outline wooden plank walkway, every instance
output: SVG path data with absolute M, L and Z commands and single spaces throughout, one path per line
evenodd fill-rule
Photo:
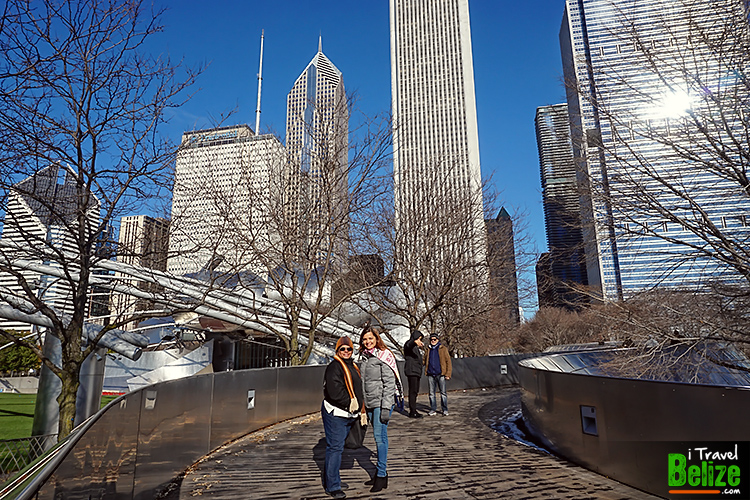
M 505 415 L 520 410 L 519 388 L 496 388 L 492 389 L 448 392 L 450 415 L 410 419 L 395 412 L 389 428 L 389 489 L 373 495 L 363 484 L 375 470 L 375 443 L 369 431 L 362 449 L 345 451 L 341 471 L 342 480 L 350 485 L 346 491 L 348 498 L 436 499 L 651 499 L 656 498 L 508 438 L 494 431 L 490 426 Z M 324 432 L 319 413 L 284 422 L 246 436 L 205 457 L 172 483 L 169 493 L 163 497 L 171 500 L 201 498 L 236 500 L 243 499 L 330 499 L 323 490 L 320 479 L 325 450 Z M 420 406 L 426 408 L 427 397 L 420 395 Z

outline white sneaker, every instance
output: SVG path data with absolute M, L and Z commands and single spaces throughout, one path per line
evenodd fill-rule
M 436 411 L 430 411 L 428 414 L 428 416 L 435 416 L 437 414 Z
M 449 412 L 447 411 L 443 411 L 442 414 L 444 416 L 448 416 L 449 414 Z

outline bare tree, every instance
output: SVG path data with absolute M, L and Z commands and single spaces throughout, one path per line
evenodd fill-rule
M 360 306 L 384 329 L 395 346 L 400 341 L 390 333 L 396 327 L 438 332 L 442 335 L 445 343 L 454 354 L 479 355 L 500 349 L 504 341 L 503 336 L 509 324 L 518 321 L 518 298 L 513 233 L 499 230 L 492 238 L 481 238 L 492 246 L 479 252 L 484 257 L 478 261 L 461 252 L 474 239 L 476 208 L 482 206 L 483 192 L 467 193 L 453 192 L 448 185 L 451 168 L 448 164 L 437 168 L 424 168 L 422 181 L 429 184 L 437 192 L 452 192 L 441 200 L 426 200 L 424 205 L 404 208 L 396 215 L 391 189 L 371 206 L 368 222 L 370 230 L 361 246 L 382 257 L 384 264 L 384 279 L 360 298 Z M 501 211 L 494 202 L 497 198 L 487 195 L 487 212 L 494 220 Z M 399 231 L 399 225 L 415 229 L 411 232 Z
M 362 222 L 368 207 L 383 194 L 382 178 L 385 166 L 390 161 L 390 120 L 379 116 L 371 118 L 359 115 L 356 126 L 351 130 L 336 121 L 335 116 L 350 116 L 357 112 L 355 96 L 351 95 L 333 104 L 338 109 L 321 111 L 319 102 L 315 111 L 325 118 L 315 122 L 316 129 L 310 135 L 314 138 L 310 170 L 299 171 L 300 162 L 297 156 L 288 157 L 284 181 L 295 189 L 275 190 L 295 193 L 293 201 L 287 196 L 281 197 L 287 209 L 291 203 L 297 208 L 292 213 L 273 209 L 276 200 L 271 199 L 271 225 L 280 243 L 265 253 L 258 248 L 251 249 L 255 262 L 260 263 L 266 279 L 268 296 L 279 300 L 285 312 L 286 326 L 291 335 L 280 335 L 294 363 L 305 364 L 311 355 L 314 341 L 323 339 L 319 327 L 323 322 L 332 320 L 340 306 L 354 295 L 373 286 L 373 281 L 353 282 L 351 278 L 353 257 L 357 254 L 356 241 L 362 241 L 362 233 L 369 230 Z M 275 332 L 274 325 L 268 324 L 269 329 Z M 305 338 L 306 345 L 302 345 L 301 338 Z M 345 113 L 337 112 L 343 106 Z
M 62 360 L 58 366 L 33 342 L 25 342 L 7 329 L 1 331 L 2 336 L 18 344 L 29 346 L 62 382 L 59 404 L 59 439 L 67 437 L 73 425 L 80 367 L 97 342 L 85 343 L 81 335 L 92 297 L 93 270 L 98 261 L 112 257 L 106 250 L 108 225 L 120 216 L 168 194 L 175 149 L 168 139 L 158 134 L 167 110 L 180 104 L 180 95 L 194 80 L 196 73 L 162 58 L 147 56 L 143 45 L 153 35 L 161 31 L 160 12 L 151 11 L 140 1 L 69 2 L 52 0 L 33 2 L 10 0 L 5 3 L 0 22 L 0 137 L 3 244 L 0 250 L 0 268 L 6 283 L 0 298 L 3 304 L 26 314 L 42 313 L 52 325 L 46 332 L 62 343 Z M 48 264 L 59 271 L 56 276 L 29 270 L 32 263 Z
M 584 311 L 578 312 L 562 308 L 544 307 L 538 310 L 533 319 L 523 324 L 512 333 L 512 345 L 515 350 L 522 352 L 542 352 L 551 347 L 569 344 L 577 344 L 609 340 L 605 335 L 604 330 L 606 323 L 594 319 L 594 314 L 590 312 L 598 305 Z
M 570 344 L 597 344 L 588 348 L 621 348 L 616 352 L 598 358 L 597 367 L 612 376 L 688 382 L 709 381 L 718 372 L 725 374 L 750 371 L 747 331 L 746 299 L 729 303 L 726 296 L 702 291 L 677 291 L 664 288 L 647 291 L 625 300 L 593 305 L 580 311 L 572 311 L 560 308 L 541 308 L 530 322 L 523 325 L 514 332 L 513 347 L 519 351 L 540 352 L 553 347 Z
M 485 212 L 485 223 L 487 231 L 487 267 L 489 278 L 486 294 L 480 295 L 456 287 L 450 294 L 449 299 L 439 313 L 439 329 L 447 339 L 453 354 L 464 356 L 482 356 L 512 349 L 512 334 L 518 327 L 521 320 L 521 303 L 533 303 L 536 293 L 536 288 L 529 278 L 529 270 L 533 268 L 537 253 L 528 233 L 524 214 L 518 212 L 511 214 L 501 204 L 500 194 L 495 192 L 490 181 L 485 181 L 482 195 Z

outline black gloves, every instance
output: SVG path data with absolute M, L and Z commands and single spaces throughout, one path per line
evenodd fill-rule
M 390 409 L 382 408 L 381 407 L 380 417 L 380 421 L 383 425 L 388 424 L 390 417 Z

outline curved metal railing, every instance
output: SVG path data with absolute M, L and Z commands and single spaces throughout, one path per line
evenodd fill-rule
M 154 498 L 176 477 L 200 458 L 225 443 L 260 428 L 294 417 L 319 411 L 322 398 L 322 382 L 325 365 L 242 370 L 199 375 L 148 386 L 115 399 L 81 426 L 21 479 L 5 490 L 3 498 L 48 499 L 73 496 L 88 498 Z M 457 389 L 517 384 L 517 363 L 520 356 L 489 356 L 491 357 L 454 359 L 450 388 Z

